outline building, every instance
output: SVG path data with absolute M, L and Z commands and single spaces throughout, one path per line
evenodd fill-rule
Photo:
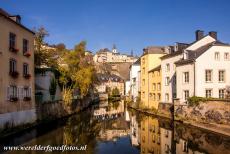
M 182 43 L 176 43 L 174 47 L 173 46 L 169 46 L 168 48 L 169 54 L 166 55 L 161 57 L 161 65 L 162 75 L 162 79 L 161 84 L 162 82 L 161 97 L 161 102 L 165 104 L 171 104 L 174 97 L 175 99 L 176 97 L 176 66 L 174 63 L 179 60 L 183 57 L 182 53 L 184 48 L 185 48 L 189 45 L 188 44 Z
M 1 68 L 0 75 L 0 129 L 6 125 L 13 126 L 34 122 L 36 119 L 35 107 L 34 88 L 34 32 L 27 28 L 21 24 L 21 17 L 18 15 L 11 15 L 4 10 L 0 9 L 0 64 Z
M 140 79 L 138 76 L 138 72 L 140 71 L 140 57 L 137 61 L 130 66 L 130 95 L 133 101 L 136 102 L 137 99 L 139 95 L 138 92 L 140 82 L 139 78 Z
M 136 61 L 137 59 L 137 57 L 135 57 L 132 55 L 122 54 L 118 52 L 115 46 L 115 44 L 112 49 L 112 51 L 111 51 L 107 48 L 101 49 L 97 52 L 96 53 L 93 58 L 94 62 L 99 63 L 110 63 L 117 62 L 115 63 L 124 62 L 130 62 L 132 63 Z
M 140 73 L 141 81 L 140 79 L 141 85 L 141 100 L 144 104 L 144 106 L 149 108 L 151 106 L 149 100 L 149 94 L 150 90 L 149 83 L 149 71 L 156 67 L 160 65 L 161 61 L 160 57 L 164 56 L 166 53 L 164 47 L 155 46 L 151 46 L 144 49 L 142 50 L 144 51 L 142 56 L 141 57 L 141 75 Z
M 158 105 L 161 100 L 161 65 L 160 65 L 155 68 L 149 71 L 149 100 L 150 108 L 152 108 L 152 107 L 156 109 L 158 109 Z
M 129 96 L 130 92 L 130 81 L 126 81 L 125 84 L 125 95 L 128 96 Z
M 125 90 L 124 87 L 125 89 L 125 84 L 123 79 L 116 75 L 112 74 L 111 75 L 105 74 L 97 74 L 97 76 L 99 83 L 96 87 L 97 91 L 100 93 L 109 93 L 111 94 L 113 89 L 117 88 L 119 91 L 120 95 L 124 95 Z
M 161 129 L 159 125 L 159 121 L 156 119 L 152 117 L 148 116 L 149 117 L 144 117 L 140 125 L 141 125 L 139 130 L 138 130 L 140 133 L 140 153 L 142 154 L 157 153 L 155 154 L 161 153 Z
M 207 35 L 203 37 L 203 31 L 197 31 L 196 36 L 197 40 L 185 49 L 182 54 L 182 59 L 175 62 L 176 66 L 177 86 L 176 91 L 177 89 L 177 97 L 181 103 L 186 103 L 187 98 L 193 96 L 206 97 L 221 98 L 225 98 L 225 91 L 226 87 L 230 85 L 230 45 L 221 42 L 217 40 L 217 33 L 212 31 Z

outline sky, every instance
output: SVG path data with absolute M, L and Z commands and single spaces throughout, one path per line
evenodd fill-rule
M 114 43 L 120 52 L 128 54 L 133 50 L 135 55 L 141 55 L 144 47 L 155 45 L 172 45 L 176 42 L 182 42 L 189 43 L 195 41 L 195 30 L 200 29 L 207 33 L 210 31 L 218 31 L 218 39 L 226 43 L 230 43 L 230 0 L 0 0 L 0 7 L 12 14 L 19 14 L 22 18 L 22 22 L 26 27 L 31 28 L 44 26 L 50 34 L 45 40 L 50 44 L 64 43 L 68 48 L 72 48 L 78 43 L 83 40 L 87 41 L 87 49 L 91 51 L 95 52 L 102 48 L 107 48 L 111 49 Z

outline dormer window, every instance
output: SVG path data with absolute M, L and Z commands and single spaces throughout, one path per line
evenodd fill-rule
M 184 59 L 188 59 L 188 51 L 184 51 Z

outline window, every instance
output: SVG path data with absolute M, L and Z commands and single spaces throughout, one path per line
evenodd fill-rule
M 176 93 L 173 93 L 173 98 L 176 98 L 177 94 L 176 96 Z
M 220 53 L 219 52 L 215 52 L 215 60 L 220 60 Z
M 8 87 L 7 90 L 7 96 L 8 100 L 12 100 L 10 99 L 15 98 L 18 96 L 18 90 L 17 86 L 13 85 L 12 85 Z
M 14 49 L 16 45 L 16 35 L 14 33 L 10 33 L 9 36 L 9 49 Z
M 155 90 L 156 90 L 156 84 L 154 82 L 153 85 L 152 89 Z
M 157 99 L 159 102 L 161 98 L 161 94 L 159 92 L 157 95 Z
M 176 85 L 176 75 L 174 75 L 173 78 L 173 84 Z
M 225 52 L 227 53 L 224 53 L 224 60 L 229 60 L 229 53 Z
M 157 85 L 157 90 L 160 91 L 161 89 L 161 84 L 159 82 Z
M 154 92 L 153 97 L 154 102 L 156 100 L 156 96 Z
M 142 82 L 142 86 L 145 86 L 145 79 L 143 79 Z
M 27 52 L 28 52 L 28 40 L 24 39 L 23 40 L 23 54 Z
M 184 51 L 184 59 L 188 59 L 188 51 Z
M 11 73 L 16 71 L 16 60 L 14 59 L 10 59 L 10 71 Z
M 208 98 L 212 97 L 212 89 L 206 89 L 205 93 L 206 91 L 206 98 Z
M 166 71 L 169 72 L 170 70 L 170 64 L 168 64 L 170 63 L 166 64 Z
M 189 90 L 184 90 L 184 100 L 187 100 L 189 97 Z
M 225 71 L 223 70 L 219 70 L 219 75 L 218 79 L 219 77 L 219 82 L 224 82 L 225 80 Z
M 169 77 L 166 77 L 165 80 L 165 85 L 168 86 L 169 84 Z
M 189 83 L 189 72 L 184 72 L 183 75 L 184 83 Z
M 26 63 L 24 63 L 23 66 L 23 75 L 28 75 L 29 73 L 29 65 Z
M 212 80 L 212 70 L 205 70 L 205 81 L 207 82 L 211 82 Z
M 167 92 L 165 95 L 165 101 L 168 102 L 169 100 L 169 94 Z
M 31 97 L 31 89 L 28 87 L 24 87 L 24 97 Z
M 145 74 L 145 67 L 143 67 L 142 72 L 142 74 Z
M 219 89 L 219 98 L 223 99 L 224 97 L 224 89 Z
M 145 92 L 142 93 L 142 98 L 145 98 Z

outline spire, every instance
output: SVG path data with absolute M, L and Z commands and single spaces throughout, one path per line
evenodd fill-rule
M 112 52 L 115 53 L 117 53 L 116 45 L 114 43 L 113 45 Z

